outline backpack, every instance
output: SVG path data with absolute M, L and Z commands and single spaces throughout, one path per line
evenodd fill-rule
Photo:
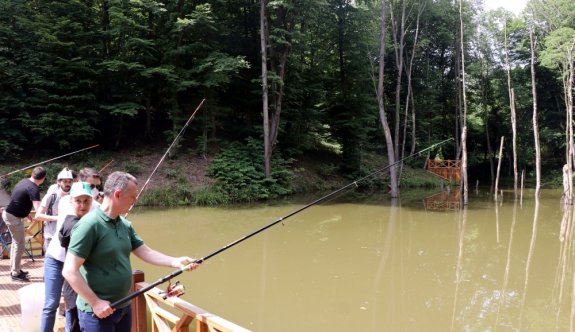
M 66 248 L 67 251 L 70 242 L 70 238 L 74 225 L 81 219 L 74 215 L 67 215 L 65 218 L 64 222 L 58 234 L 61 246 L 65 248 Z
M 53 212 L 53 208 L 54 204 L 56 201 L 56 192 L 55 192 L 53 193 L 52 193 L 48 200 L 47 205 L 47 210 L 46 214 L 50 215 L 54 215 Z

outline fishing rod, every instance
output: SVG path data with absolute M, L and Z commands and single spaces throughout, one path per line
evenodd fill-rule
M 100 169 L 98 173 L 102 173 L 102 171 L 108 167 L 108 166 L 114 162 L 114 159 L 112 159 L 107 163 Z
M 353 186 L 357 187 L 359 183 L 380 173 L 398 164 L 415 157 L 419 156 L 424 152 L 444 144 L 452 140 L 454 140 L 451 138 L 430 146 L 389 165 L 373 172 L 330 193 L 272 222 L 245 236 L 232 242 L 202 258 L 197 259 L 185 266 L 161 278 L 149 285 L 139 290 L 134 292 L 119 300 L 111 304 L 111 307 L 114 308 L 148 291 L 158 285 L 170 280 L 185 271 L 190 269 L 194 266 L 202 263 L 207 260 L 228 249 L 285 220 L 302 211 L 319 203 L 320 203 Z
M 134 202 L 130 207 L 128 211 L 125 216 L 129 213 L 149 183 L 152 177 L 155 173 L 170 151 L 176 143 L 178 139 L 185 131 L 187 127 L 191 122 L 199 110 L 205 102 L 205 97 L 196 108 L 183 127 L 177 135 L 162 157 L 153 170 L 147 180 L 142 187 L 138 193 Z
M 28 166 L 11 172 L 3 175 L 0 175 L 0 179 L 10 175 L 30 168 L 55 160 L 80 152 L 97 147 L 100 145 L 98 144 L 72 152 L 63 155 L 47 160 Z

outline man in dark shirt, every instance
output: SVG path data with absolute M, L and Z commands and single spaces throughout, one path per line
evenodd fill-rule
M 24 224 L 22 220 L 30 214 L 33 206 L 37 210 L 40 205 L 40 195 L 39 186 L 44 182 L 46 175 L 46 171 L 43 167 L 39 166 L 33 169 L 33 170 L 30 178 L 24 179 L 17 183 L 12 192 L 10 202 L 2 214 L 2 218 L 8 227 L 13 239 L 11 248 L 10 259 L 11 271 L 12 279 L 16 281 L 29 281 L 28 273 L 21 270 L 21 260 L 25 245 L 25 235 Z

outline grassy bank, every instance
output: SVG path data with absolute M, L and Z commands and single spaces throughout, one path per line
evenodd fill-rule
M 378 154 L 365 154 L 362 160 L 363 169 L 357 174 L 343 174 L 339 167 L 339 155 L 331 151 L 312 151 L 302 154 L 296 159 L 282 159 L 275 162 L 273 180 L 265 179 L 256 162 L 262 159 L 248 147 L 237 146 L 215 156 L 206 157 L 198 156 L 188 151 L 180 151 L 175 156 L 165 159 L 151 178 L 137 205 L 147 206 L 218 205 L 240 202 L 273 199 L 294 194 L 321 192 L 334 190 L 376 170 L 384 168 L 387 160 Z M 47 179 L 41 188 L 44 193 L 48 186 L 56 181 L 57 174 L 64 167 L 78 170 L 84 167 L 93 167 L 100 171 L 104 178 L 113 171 L 120 170 L 128 172 L 137 177 L 141 188 L 157 166 L 163 154 L 161 147 L 148 147 L 129 151 L 89 151 L 41 165 L 47 169 Z M 401 188 L 420 187 L 441 187 L 441 181 L 423 170 L 424 159 L 419 158 L 404 166 L 401 173 Z M 382 172 L 360 183 L 359 191 L 363 192 L 387 190 L 388 178 L 386 172 Z M 24 170 L 6 177 L 2 182 L 2 187 L 8 191 L 22 178 L 28 177 L 31 170 Z M 5 174 L 27 166 L 24 162 L 0 165 L 0 173 Z M 30 160 L 32 164 L 38 161 Z

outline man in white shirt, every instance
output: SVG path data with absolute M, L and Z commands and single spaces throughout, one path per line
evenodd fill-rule
M 44 222 L 43 229 L 44 242 L 43 251 L 46 252 L 50 242 L 55 234 L 56 230 L 56 224 L 58 213 L 58 205 L 60 198 L 68 194 L 70 190 L 73 180 L 73 176 L 72 171 L 65 167 L 57 176 L 57 183 L 50 186 L 46 194 L 43 198 L 40 204 L 40 208 L 36 211 L 35 218 Z

